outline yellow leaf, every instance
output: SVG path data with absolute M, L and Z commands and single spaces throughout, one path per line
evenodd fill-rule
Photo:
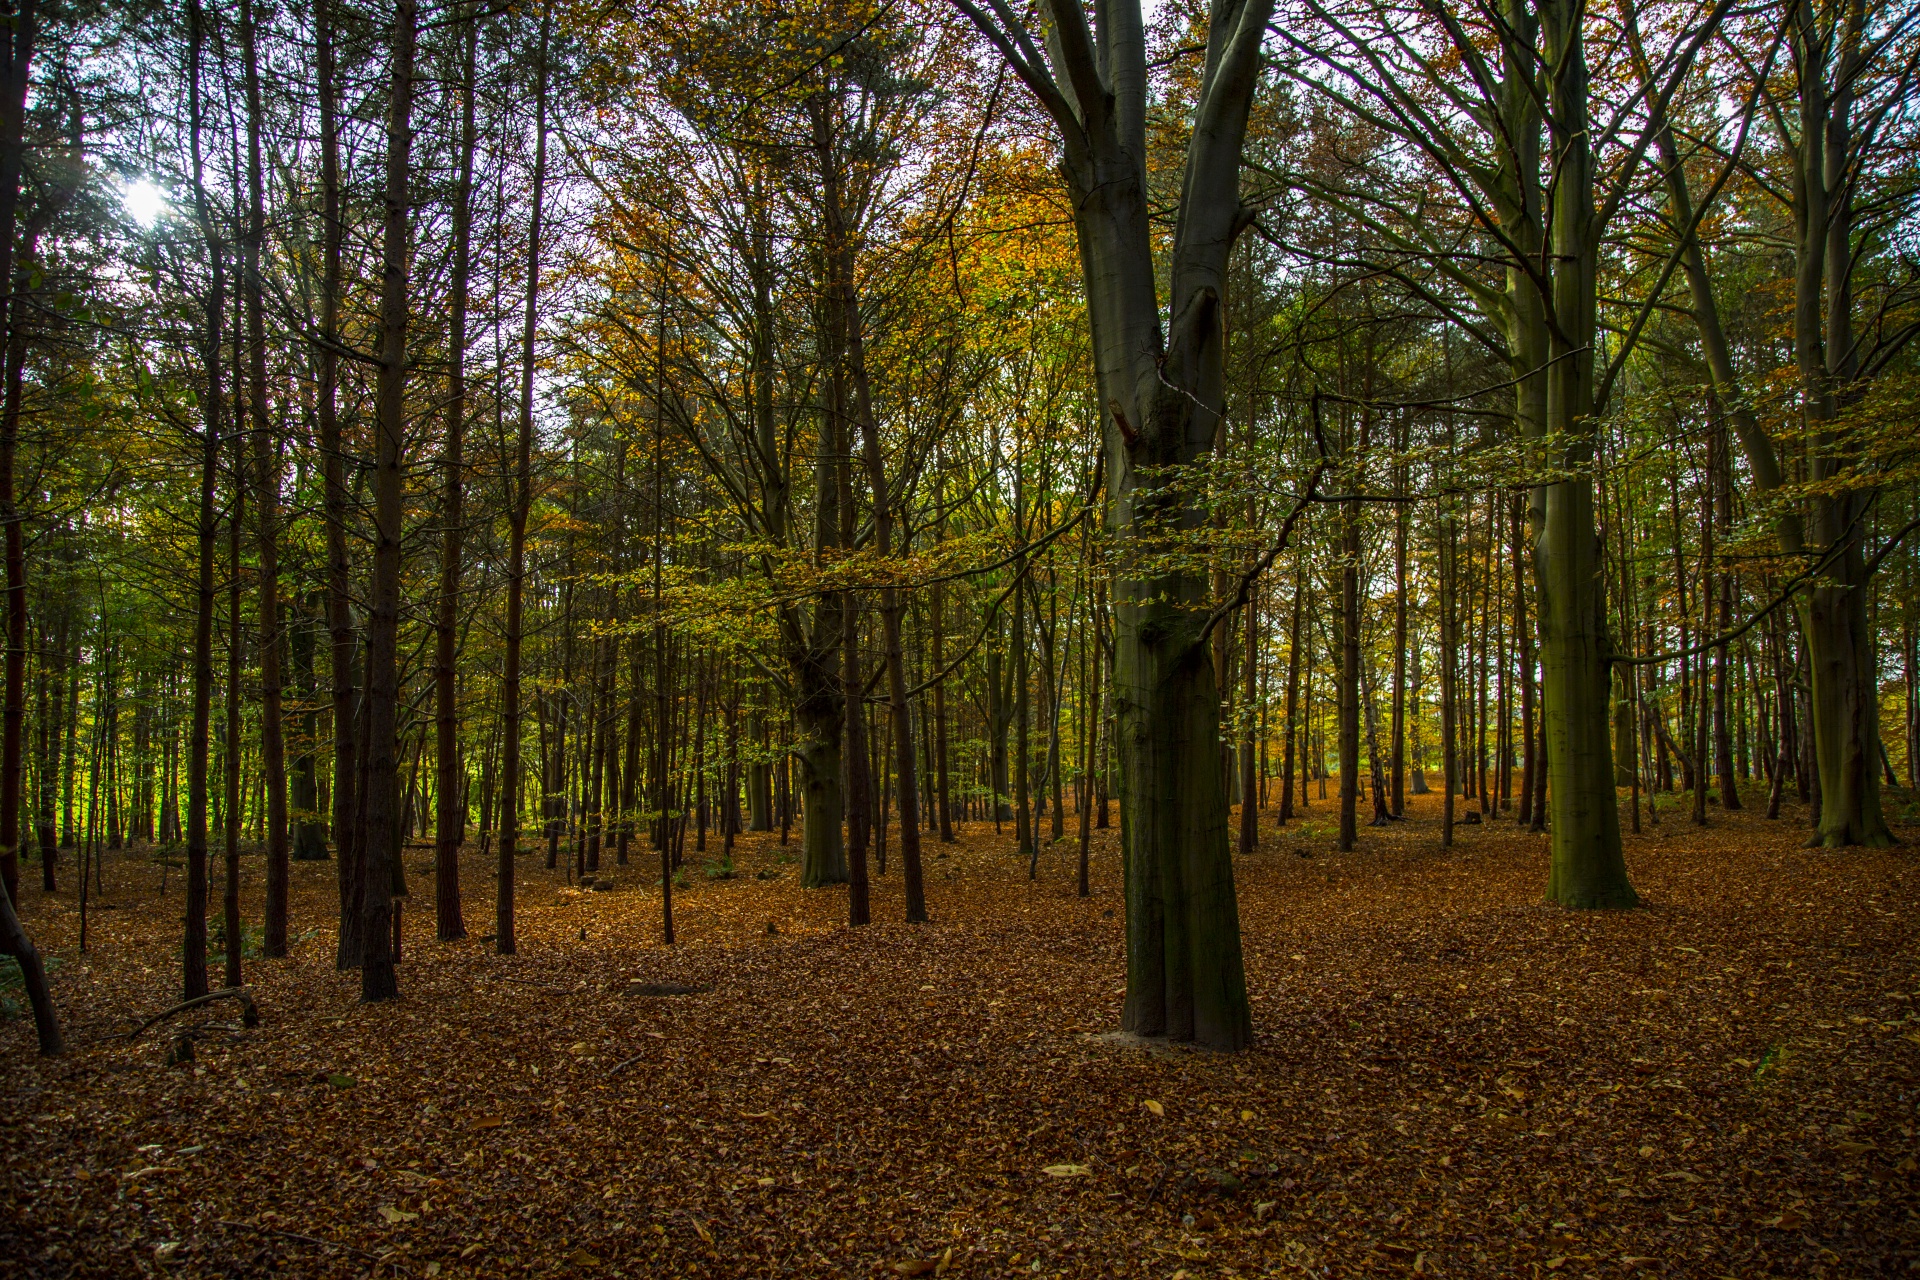
M 943 1253 L 934 1270 L 934 1276 L 939 1277 L 944 1276 L 951 1265 L 953 1250 L 949 1245 Z
M 1834 1148 L 1842 1154 L 1851 1157 L 1857 1157 L 1877 1149 L 1875 1144 L 1850 1141 L 1839 1141 L 1834 1144 Z
M 1146 1109 L 1157 1117 L 1164 1117 L 1165 1112 L 1162 1104 L 1156 1100 L 1148 1099 L 1143 1102 L 1143 1105 Z
M 1243 1109 L 1240 1114 L 1240 1117 L 1243 1122 L 1252 1122 L 1255 1118 L 1255 1113 L 1251 1110 Z
M 934 1259 L 912 1259 L 893 1263 L 891 1268 L 897 1273 L 904 1276 L 917 1276 L 924 1275 L 935 1270 L 938 1264 Z
M 481 1130 L 501 1127 L 505 1123 L 503 1117 L 495 1115 L 479 1117 L 472 1122 L 470 1127 L 475 1130 Z
M 697 1219 L 693 1219 L 692 1224 L 695 1231 L 705 1244 L 711 1246 L 714 1242 L 714 1238 L 711 1232 L 703 1222 Z
M 575 1266 L 584 1268 L 598 1266 L 601 1260 L 582 1246 L 571 1252 L 566 1259 Z
M 419 1214 L 400 1210 L 392 1206 L 380 1206 L 378 1211 L 390 1226 L 404 1222 L 416 1220 Z
M 1051 1177 L 1064 1178 L 1090 1175 L 1091 1171 L 1089 1166 L 1074 1164 L 1057 1164 L 1044 1167 L 1042 1172 Z

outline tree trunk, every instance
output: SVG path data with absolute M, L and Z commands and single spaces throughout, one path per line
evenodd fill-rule
M 242 275 L 248 348 L 246 400 L 251 423 L 258 564 L 258 639 L 261 688 L 261 763 L 267 794 L 266 831 L 266 899 L 262 950 L 269 957 L 286 955 L 289 878 L 288 816 L 284 735 L 278 566 L 280 450 L 272 435 L 267 399 L 266 346 L 261 276 L 265 231 L 264 177 L 260 135 L 263 116 L 253 0 L 242 0 L 240 30 L 243 48 L 248 164 L 249 217 L 242 246 Z
M 437 606 L 434 668 L 436 733 L 435 896 L 436 936 L 442 942 L 466 937 L 458 878 L 458 855 L 464 840 L 465 817 L 460 784 L 464 772 L 458 734 L 457 623 L 462 567 L 467 318 L 471 252 L 471 202 L 473 163 L 477 139 L 474 81 L 478 24 L 463 4 L 460 19 L 465 29 L 460 92 L 462 124 L 453 213 L 454 258 L 450 282 L 447 403 L 444 447 L 441 556 Z
M 546 171 L 548 55 L 551 26 L 551 6 L 543 3 L 537 56 L 535 152 L 527 246 L 527 281 L 521 344 L 521 375 L 509 532 L 502 687 L 502 754 L 499 841 L 496 864 L 495 947 L 498 955 L 516 952 L 514 901 L 517 856 L 519 851 L 522 771 L 522 679 L 526 528 L 531 506 L 531 458 L 533 438 L 533 408 L 544 187 Z
M 363 800 L 366 884 L 362 915 L 361 999 L 369 1003 L 398 997 L 390 937 L 396 833 L 401 816 L 395 811 L 399 764 L 396 739 L 398 700 L 398 644 L 404 483 L 405 397 L 409 311 L 408 256 L 410 213 L 408 179 L 417 13 L 414 0 L 396 0 L 391 57 L 382 249 L 381 340 L 376 389 L 376 457 L 374 473 L 374 551 L 367 645 L 365 770 L 368 791 Z
M 333 0 L 315 0 L 323 197 L 323 255 L 317 413 L 324 491 L 333 745 L 330 825 L 334 839 L 340 918 L 335 966 L 344 970 L 360 963 L 360 913 L 365 867 L 355 840 L 358 810 L 354 658 L 355 644 L 346 524 L 348 501 L 344 448 L 337 413 L 339 318 L 344 238 L 340 172 L 337 85 L 332 18 Z
M 182 999 L 192 999 L 207 993 L 204 883 L 209 853 L 209 747 L 213 679 L 213 626 L 216 589 L 214 576 L 217 535 L 215 496 L 219 470 L 219 443 L 224 409 L 221 330 L 224 317 L 224 250 L 207 200 L 200 140 L 202 123 L 201 68 L 205 37 L 204 18 L 198 0 L 192 0 L 190 11 L 189 127 L 195 212 L 208 253 L 210 277 L 203 342 L 203 428 L 197 521 L 196 599 L 193 650 L 192 726 L 189 734 L 188 807 L 185 844 L 190 883 L 197 864 L 202 888 L 197 911 L 190 889 L 183 938 Z
M 1622 851 L 1608 731 L 1612 646 L 1606 631 L 1604 580 L 1594 506 L 1593 338 L 1596 331 L 1596 261 L 1587 76 L 1580 11 L 1570 0 L 1549 0 L 1540 6 L 1543 41 L 1555 73 L 1547 105 L 1556 160 L 1551 230 L 1554 261 L 1552 306 L 1556 317 L 1547 372 L 1547 428 L 1564 478 L 1543 487 L 1537 549 L 1551 838 L 1548 899 L 1580 909 L 1632 907 L 1639 901 L 1627 877 Z

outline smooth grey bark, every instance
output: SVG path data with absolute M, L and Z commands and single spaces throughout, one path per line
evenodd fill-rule
M 1557 479 L 1546 485 L 1536 553 L 1551 843 L 1547 898 L 1575 908 L 1625 908 L 1639 903 L 1628 880 L 1622 851 L 1609 730 L 1611 641 L 1607 631 L 1603 561 L 1597 529 L 1592 468 L 1596 448 L 1593 347 L 1596 334 L 1598 246 L 1582 9 L 1577 0 L 1546 0 L 1539 4 L 1542 54 L 1550 71 L 1547 116 L 1555 157 L 1551 227 L 1553 326 L 1548 348 L 1546 423 Z
M 1811 844 L 1828 847 L 1893 845 L 1880 801 L 1878 679 L 1867 601 L 1870 585 L 1864 550 L 1867 517 L 1878 494 L 1874 485 L 1847 481 L 1860 462 L 1838 419 L 1845 404 L 1858 397 L 1861 368 L 1852 317 L 1855 162 L 1853 100 L 1866 60 L 1865 6 L 1858 0 L 1846 0 L 1843 13 L 1807 2 L 1794 8 L 1788 35 L 1799 83 L 1799 136 L 1794 151 L 1793 186 L 1796 219 L 1794 340 L 1805 424 L 1809 432 L 1808 479 L 1817 487 L 1809 502 L 1811 543 L 1830 559 L 1829 569 L 1805 592 L 1800 614 L 1809 667 L 1809 707 L 1820 808 Z
M 1073 202 L 1105 431 L 1110 524 L 1115 535 L 1116 658 L 1113 672 L 1127 904 L 1128 981 L 1122 1020 L 1125 1030 L 1239 1050 L 1251 1041 L 1221 762 L 1218 691 L 1207 641 L 1208 575 L 1151 563 L 1164 537 L 1197 527 L 1206 516 L 1185 492 L 1182 476 L 1214 446 L 1224 406 L 1224 307 L 1228 254 L 1248 216 L 1239 196 L 1241 156 L 1272 0 L 1217 0 L 1210 6 L 1205 59 L 1194 104 L 1163 308 L 1152 241 L 1146 163 L 1147 68 L 1138 0 L 1107 0 L 1089 13 L 1078 0 L 1046 0 L 1046 53 L 1004 5 L 954 0 L 1046 108 L 1061 133 L 1064 171 Z

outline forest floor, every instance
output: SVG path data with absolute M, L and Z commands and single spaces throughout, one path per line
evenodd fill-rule
M 1074 896 L 1072 838 L 1043 852 L 1037 882 L 989 823 L 927 850 L 931 925 L 905 926 L 897 862 L 875 883 L 873 927 L 844 928 L 845 890 L 803 891 L 790 850 L 763 836 L 742 839 L 732 880 L 707 880 L 691 854 L 674 948 L 659 945 L 657 881 L 640 865 L 611 869 L 612 890 L 581 893 L 530 856 L 520 861 L 520 955 L 431 940 L 429 851 L 408 850 L 413 891 L 398 1003 L 366 1008 L 333 963 L 332 864 L 295 864 L 293 955 L 247 962 L 260 1025 L 242 1029 L 230 1003 L 183 1015 L 131 1042 L 113 1036 L 176 999 L 180 871 L 131 854 L 109 859 L 82 955 L 73 894 L 42 895 L 36 867 L 23 869 L 27 923 L 49 955 L 72 1052 L 40 1061 L 27 1017 L 0 1024 L 0 1265 L 6 1276 L 933 1276 L 1540 1275 L 1863 1276 L 1920 1269 L 1920 1113 L 1920 883 L 1912 851 L 1802 851 L 1800 820 L 1719 814 L 1701 831 L 1678 809 L 1627 848 L 1643 911 L 1576 915 L 1542 904 L 1546 842 L 1497 819 L 1440 848 L 1434 797 L 1406 823 L 1363 832 L 1358 852 L 1334 853 L 1328 801 L 1235 863 L 1257 1043 L 1238 1056 L 1131 1044 L 1115 1036 L 1124 976 L 1116 833 L 1097 833 L 1092 898 Z M 476 855 L 463 866 L 471 931 L 491 930 L 491 873 Z M 195 1061 L 165 1066 L 173 1029 L 199 1027 Z M 258 919 L 259 860 L 248 859 L 246 907 Z M 664 998 L 629 989 L 643 982 L 702 988 Z

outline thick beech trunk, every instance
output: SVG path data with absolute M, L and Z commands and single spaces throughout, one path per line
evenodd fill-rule
M 1547 105 L 1556 162 L 1550 235 L 1554 261 L 1552 306 L 1556 318 L 1547 369 L 1547 431 L 1562 478 L 1545 486 L 1536 552 L 1551 844 L 1547 898 L 1577 908 L 1618 908 L 1638 905 L 1623 859 L 1609 734 L 1611 642 L 1606 629 L 1604 575 L 1594 502 L 1593 342 L 1596 332 L 1596 265 L 1587 81 L 1580 8 L 1570 0 L 1553 0 L 1540 6 L 1544 47 L 1555 72 Z
M 1207 54 L 1187 150 L 1185 181 L 1168 267 L 1168 306 L 1161 312 L 1145 173 L 1146 67 L 1139 8 L 1122 4 L 1102 8 L 1097 31 L 1077 0 L 1048 0 L 1048 65 L 1027 61 L 1018 41 L 969 0 L 955 0 L 1032 89 L 1061 131 L 1088 301 L 1095 364 L 1105 418 L 1114 569 L 1115 657 L 1113 680 L 1127 906 L 1128 980 L 1122 1027 L 1131 1032 L 1239 1049 L 1251 1040 L 1221 765 L 1219 699 L 1208 638 L 1210 576 L 1157 558 L 1166 537 L 1195 528 L 1206 516 L 1186 491 L 1188 468 L 1214 447 L 1224 402 L 1223 321 L 1227 257 L 1246 216 L 1239 199 L 1240 153 L 1271 7 L 1269 0 L 1219 0 L 1211 8 Z

